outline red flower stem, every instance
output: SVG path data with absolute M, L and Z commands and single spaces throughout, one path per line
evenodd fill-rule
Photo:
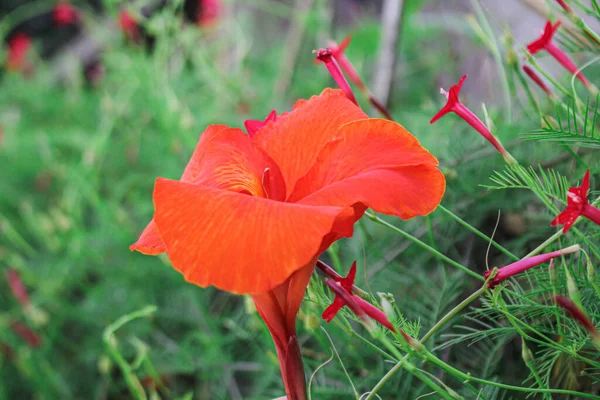
M 373 97 L 369 91 L 369 95 L 368 97 L 371 104 L 386 118 L 391 121 L 394 121 L 394 119 L 389 112 L 385 106 Z
M 370 303 L 362 299 L 357 296 L 353 296 L 353 300 L 360 306 L 369 317 L 375 320 L 390 330 L 395 333 L 397 332 L 396 328 L 393 326 L 383 311 L 376 307 Z M 404 337 L 404 332 L 401 332 L 403 335 Z
M 590 82 L 583 75 L 578 69 L 577 65 L 572 61 L 570 57 L 554 44 L 550 42 L 546 44 L 546 50 L 563 66 L 572 74 L 576 74 L 576 76 L 586 87 L 590 87 Z
M 559 296 L 555 296 L 555 302 L 560 306 L 578 323 L 594 338 L 598 338 L 598 332 L 595 326 L 591 320 L 584 311 L 577 306 L 573 301 L 566 297 L 558 295 Z
M 304 369 L 299 344 L 296 336 L 294 335 L 289 338 L 285 350 L 279 347 L 281 346 L 276 346 L 279 360 L 281 373 L 286 377 L 283 380 L 287 397 L 287 400 L 307 400 Z
M 39 336 L 25 324 L 19 321 L 16 321 L 11 324 L 11 328 L 17 335 L 31 347 L 34 348 L 40 347 L 41 343 L 41 340 Z
M 461 103 L 457 103 L 453 108 L 453 111 L 477 131 L 497 149 L 510 165 L 517 163 L 514 159 L 501 144 L 495 136 L 493 136 L 488 128 L 473 112 Z
M 586 204 L 583 209 L 582 215 L 598 225 L 600 225 L 600 209 L 597 208 L 589 204 Z
M 550 97 L 554 96 L 552 92 L 545 83 L 530 66 L 524 65 L 522 67 L 523 70 L 530 78 L 532 80 Z

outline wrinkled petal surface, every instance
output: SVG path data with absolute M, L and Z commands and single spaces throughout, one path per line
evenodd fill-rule
M 256 196 L 282 200 L 285 194 L 285 184 L 276 164 L 239 129 L 229 128 L 223 125 L 211 125 L 203 133 L 193 154 L 181 177 L 181 181 Z M 167 251 L 152 220 L 135 244 L 130 246 L 130 250 L 136 250 L 149 255 L 154 255 Z
M 186 280 L 204 287 L 211 285 L 226 291 L 237 293 L 258 293 L 271 290 L 318 255 L 323 239 L 332 229 L 339 215 L 346 211 L 341 207 L 310 206 L 279 202 L 199 185 L 158 178 L 154 190 L 155 220 L 173 266 L 185 276 Z
M 264 127 L 252 139 L 261 146 L 279 167 L 284 178 L 288 195 L 290 194 L 297 181 L 308 172 L 315 162 L 320 151 L 326 143 L 336 136 L 339 128 L 345 123 L 361 119 L 367 118 L 366 114 L 348 99 L 341 90 L 326 89 L 321 95 L 297 102 L 292 111 L 277 118 L 277 121 Z
M 345 124 L 339 131 L 337 138 L 331 141 L 324 147 L 312 169 L 297 183 L 289 201 L 310 205 L 324 204 L 345 207 L 361 204 L 377 211 L 407 219 L 420 215 L 426 215 L 435 209 L 440 202 L 445 190 L 445 179 L 437 167 L 438 162 L 430 153 L 421 146 L 417 139 L 396 122 L 380 119 L 366 119 Z

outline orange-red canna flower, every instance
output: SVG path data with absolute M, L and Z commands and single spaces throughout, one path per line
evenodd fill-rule
M 265 119 L 264 121 L 258 120 L 248 120 L 244 121 L 244 125 L 247 131 L 248 135 L 252 138 L 259 130 L 265 126 L 271 121 L 275 121 L 277 117 L 276 110 L 272 110 Z
M 445 179 L 437 168 L 438 162 L 416 139 L 399 124 L 386 120 L 369 118 L 339 90 L 328 89 L 318 96 L 297 102 L 291 112 L 282 114 L 256 132 L 252 138 L 240 130 L 220 125 L 209 126 L 203 134 L 180 180 L 157 178 L 153 195 L 155 209 L 154 218 L 131 249 L 152 255 L 166 252 L 173 265 L 188 281 L 203 287 L 211 285 L 226 291 L 251 295 L 275 342 L 288 400 L 305 399 L 305 384 L 295 326 L 296 315 L 317 259 L 335 240 L 352 235 L 353 226 L 367 208 L 406 219 L 430 213 L 438 206 L 445 189 Z

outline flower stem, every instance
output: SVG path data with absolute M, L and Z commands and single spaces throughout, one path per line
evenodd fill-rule
M 428 340 L 447 322 L 482 294 L 486 291 L 486 285 L 483 285 L 480 289 L 473 293 L 450 311 L 427 332 L 420 341 L 422 345 Z M 383 386 L 399 369 L 403 367 L 403 363 L 407 362 L 408 355 L 407 355 L 388 371 L 384 377 L 379 381 L 365 400 L 371 400 Z
M 389 223 L 375 215 L 373 212 L 368 211 L 364 214 L 370 219 L 379 224 L 387 227 L 400 234 L 424 248 L 433 254 L 438 258 L 444 261 L 458 269 L 473 277 L 482 281 L 485 279 L 482 276 L 453 260 L 443 254 L 425 243 L 404 231 Z
M 597 395 L 568 390 L 556 389 L 539 389 L 509 385 L 496 382 L 475 377 L 469 374 L 463 372 L 451 366 L 438 358 L 425 349 L 423 349 L 422 353 L 425 359 L 449 373 L 449 374 L 462 381 L 470 381 L 496 387 L 504 389 L 522 392 L 536 393 L 563 394 L 589 398 L 598 399 Z
M 469 230 L 473 233 L 485 240 L 490 241 L 493 246 L 509 257 L 515 261 L 517 261 L 520 259 L 516 255 L 511 252 L 488 236 L 483 233 L 468 223 L 440 204 L 437 209 L 439 209 L 451 217 L 460 224 Z
M 420 341 L 423 343 L 433 336 L 443 325 L 450 320 L 457 314 L 487 290 L 485 285 L 473 293 L 459 304 L 451 310 L 430 329 L 423 337 Z

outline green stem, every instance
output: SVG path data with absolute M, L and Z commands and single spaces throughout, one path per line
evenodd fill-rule
M 531 362 L 526 362 L 526 365 L 531 372 L 534 377 L 536 382 L 540 388 L 543 388 L 544 384 L 542 379 L 538 372 L 534 362 L 530 361 Z M 551 398 L 551 397 L 548 393 L 544 394 L 544 398 Z
M 432 389 L 440 394 L 445 399 L 450 400 L 454 400 L 454 397 L 452 396 L 445 390 L 437 384 L 429 377 L 423 373 L 413 364 L 412 364 L 408 358 L 409 354 L 414 354 L 414 352 L 410 346 L 405 342 L 405 346 L 409 352 L 404 358 L 398 350 L 390 341 L 385 334 L 379 329 L 377 328 L 373 331 L 371 331 L 372 336 L 381 341 L 388 350 L 396 357 L 404 361 L 403 365 L 405 369 L 423 382 Z M 375 394 L 375 392 L 371 392 L 367 398 L 367 400 L 372 398 Z
M 540 116 L 543 116 L 541 109 L 531 90 L 530 86 L 525 78 L 521 72 L 517 63 L 514 63 L 513 66 L 514 71 L 522 85 L 525 90 L 529 100 L 532 104 Z
M 596 16 L 599 17 L 600 17 L 600 5 L 597 0 L 592 0 L 592 4 L 594 8 L 594 9 L 598 15 Z
M 433 254 L 438 258 L 457 268 L 471 276 L 472 276 L 482 281 L 485 279 L 480 275 L 446 256 L 437 250 L 428 245 L 427 244 L 395 226 L 381 219 L 373 213 L 368 210 L 365 214 L 368 218 L 381 225 L 385 226 L 402 235 L 406 238 L 414 242 L 420 246 L 424 248 Z
M 491 243 L 494 247 L 512 259 L 518 262 L 519 257 L 514 254 L 488 236 L 483 233 L 465 221 L 443 206 L 439 204 L 438 209 L 444 212 L 451 217 L 460 224 L 476 235 Z
M 600 399 L 600 397 L 596 395 L 568 390 L 554 389 L 539 389 L 509 385 L 483 379 L 475 377 L 469 374 L 463 372 L 449 365 L 432 354 L 425 349 L 421 353 L 425 359 L 462 381 L 470 381 L 496 387 L 509 390 L 532 393 L 538 393 L 559 394 L 572 395 L 589 398 Z
M 135 312 L 130 313 L 121 317 L 116 321 L 105 329 L 103 333 L 103 342 L 109 354 L 117 364 L 121 370 L 131 394 L 136 400 L 146 400 L 147 397 L 142 385 L 133 372 L 131 365 L 124 358 L 119 351 L 116 342 L 116 338 L 114 333 L 124 325 L 133 320 L 140 318 L 147 317 L 153 314 L 158 309 L 154 306 L 148 306 Z
M 429 339 L 444 325 L 456 315 L 487 290 L 485 285 L 473 293 L 459 304 L 451 310 L 441 319 L 425 334 L 421 340 L 422 343 L 426 342 Z
M 486 287 L 485 285 L 472 294 L 451 310 L 426 333 L 420 341 L 422 344 L 429 340 L 440 328 L 473 301 L 486 291 Z M 372 400 L 376 394 L 383 386 L 399 369 L 403 367 L 403 363 L 407 360 L 408 354 L 385 374 L 372 390 L 369 395 L 365 400 Z
M 529 253 L 524 257 L 522 258 L 528 258 L 536 255 L 543 251 L 545 248 L 560 238 L 563 234 L 562 230 L 559 230 L 551 236 L 545 241 Z
M 526 50 L 525 51 L 525 55 L 528 62 L 535 68 L 550 82 L 561 92 L 568 97 L 572 97 L 571 93 L 563 86 L 551 76 L 542 68 L 540 66 L 537 62 L 533 55 Z

